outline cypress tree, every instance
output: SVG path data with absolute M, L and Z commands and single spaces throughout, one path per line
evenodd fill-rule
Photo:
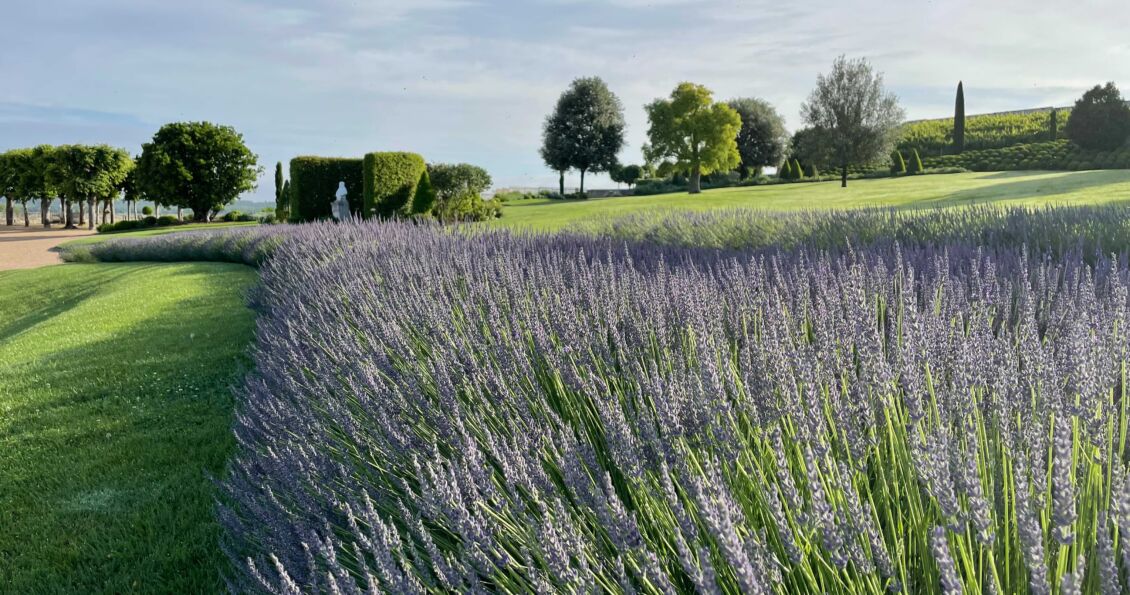
M 815 178 L 819 176 L 818 168 L 813 164 L 809 164 L 807 171 L 807 176 L 810 178 Z
M 963 83 L 959 81 L 956 96 L 953 137 L 955 153 L 959 154 L 963 152 L 965 145 L 965 129 L 966 125 L 965 106 L 965 102 L 963 88 Z
M 891 157 L 892 161 L 891 172 L 896 175 L 905 174 L 907 171 L 906 163 L 900 151 L 897 150 L 892 153 Z
M 805 178 L 804 171 L 798 159 L 794 159 L 792 168 L 794 179 L 799 180 Z
M 284 179 L 282 163 L 277 161 L 274 177 L 276 206 L 276 215 L 281 211 L 285 210 L 285 206 L 283 202 L 284 192 L 283 192 L 285 183 Z
M 1053 108 L 1050 115 L 1050 140 L 1054 141 L 1057 140 L 1058 134 L 1058 119 L 1057 110 Z

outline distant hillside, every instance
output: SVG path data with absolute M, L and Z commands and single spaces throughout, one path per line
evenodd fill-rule
M 1071 109 L 1067 107 L 1046 107 L 966 116 L 965 150 L 999 149 L 1017 145 L 1050 141 L 1064 138 L 1064 131 Z M 940 156 L 952 153 L 953 145 L 953 117 L 912 121 L 904 124 L 898 149 L 906 154 L 916 149 L 923 158 Z M 1056 114 L 1056 132 L 1053 137 L 1051 116 L 1053 109 Z

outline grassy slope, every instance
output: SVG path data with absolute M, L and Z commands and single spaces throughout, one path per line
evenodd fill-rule
M 243 355 L 253 335 L 253 313 L 243 306 L 243 293 L 255 280 L 255 271 L 243 266 L 218 264 L 109 264 L 60 266 L 0 273 L 0 471 L 0 592 L 205 592 L 221 590 L 219 571 L 223 564 L 213 512 L 213 488 L 205 474 L 220 472 L 233 443 L 229 430 L 232 399 L 229 389 L 246 365 Z
M 661 209 L 699 209 L 745 207 L 779 210 L 794 209 L 881 207 L 914 208 L 968 205 L 991 202 L 1006 205 L 1067 204 L 1089 204 L 1130 200 L 1130 170 L 1107 170 L 1082 172 L 1021 172 L 975 173 L 850 181 L 847 189 L 842 189 L 838 182 L 807 183 L 711 190 L 697 196 L 682 194 L 569 201 L 535 200 L 506 203 L 503 218 L 494 224 L 501 226 L 549 230 L 562 228 L 585 219 Z

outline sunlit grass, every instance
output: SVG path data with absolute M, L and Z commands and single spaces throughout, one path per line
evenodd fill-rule
M 221 590 L 222 559 L 212 507 L 214 490 L 208 475 L 220 473 L 233 444 L 229 430 L 232 401 L 230 389 L 247 365 L 243 355 L 252 336 L 253 314 L 243 306 L 243 294 L 256 277 L 248 267 L 223 264 L 101 264 L 61 266 L 0 274 L 0 591 L 16 593 L 61 592 L 213 592 Z

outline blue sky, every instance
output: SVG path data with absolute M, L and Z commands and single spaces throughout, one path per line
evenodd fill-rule
M 756 95 L 776 104 L 791 130 L 799 126 L 799 104 L 838 54 L 867 57 L 883 73 L 912 119 L 948 115 L 957 81 L 964 78 L 969 113 L 1069 104 L 1089 86 L 1109 79 L 1130 86 L 1130 7 L 1117 1 L 977 0 L 817 0 L 803 3 L 730 0 L 198 0 L 185 2 L 150 0 L 6 0 L 0 20 L 0 150 L 43 143 L 109 143 L 136 152 L 163 122 L 204 119 L 238 128 L 267 169 L 255 199 L 273 196 L 272 165 L 300 154 L 351 156 L 374 150 L 412 150 L 435 162 L 471 162 L 489 169 L 498 186 L 554 186 L 557 179 L 538 158 L 541 122 L 561 91 L 576 77 L 600 75 L 623 101 L 629 128 L 622 162 L 638 162 L 647 124 L 642 106 L 686 79 L 709 86 L 719 99 Z

